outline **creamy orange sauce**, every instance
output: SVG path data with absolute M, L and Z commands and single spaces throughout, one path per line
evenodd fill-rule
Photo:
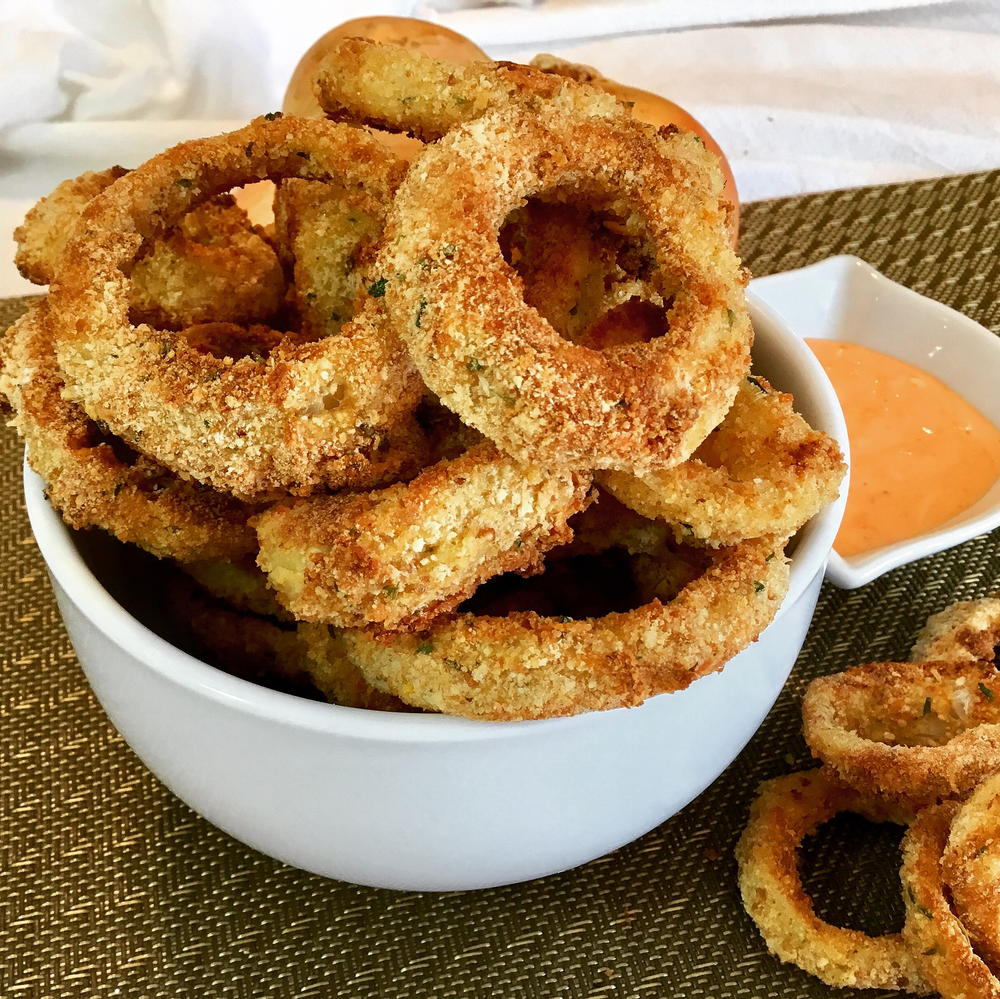
M 834 546 L 842 556 L 851 556 L 910 538 L 934 529 L 974 504 L 986 493 L 1000 475 L 1000 431 L 976 409 L 939 380 L 915 366 L 860 345 L 832 340 L 807 340 L 837 390 L 846 419 L 851 452 L 851 480 L 845 516 Z

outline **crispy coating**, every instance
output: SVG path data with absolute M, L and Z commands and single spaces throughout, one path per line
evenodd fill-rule
M 624 472 L 607 471 L 598 476 L 600 483 L 620 500 L 647 517 L 661 519 L 674 525 L 678 539 L 725 546 L 767 533 L 790 535 L 835 498 L 846 468 L 838 444 L 826 434 L 812 429 L 794 410 L 792 396 L 775 391 L 762 377 L 752 376 L 744 381 L 728 414 L 686 463 L 641 477 Z
M 184 564 L 180 567 L 212 597 L 234 611 L 284 621 L 294 620 L 280 604 L 275 593 L 268 584 L 267 577 L 257 566 L 254 553 L 237 560 L 215 559 Z
M 12 422 L 27 443 L 30 466 L 46 481 L 47 496 L 69 525 L 74 528 L 99 527 L 123 541 L 134 543 L 155 555 L 185 562 L 215 558 L 234 559 L 256 550 L 256 537 L 246 522 L 254 508 L 198 483 L 182 480 L 160 464 L 133 451 L 89 419 L 77 405 L 62 398 L 63 379 L 55 360 L 47 302 L 35 303 L 0 341 L 0 394 L 6 396 L 15 413 Z
M 100 194 L 89 204 L 65 253 L 51 297 L 56 323 L 57 350 L 69 391 L 93 419 L 103 420 L 121 438 L 182 474 L 249 499 L 280 489 L 303 494 L 341 482 L 343 459 L 375 446 L 391 427 L 410 415 L 422 391 L 403 347 L 383 321 L 380 286 L 373 285 L 365 304 L 339 335 L 308 343 L 283 341 L 265 358 L 219 358 L 191 348 L 180 335 L 128 322 L 126 273 L 144 242 L 162 235 L 196 203 L 237 185 L 266 178 L 338 179 L 342 183 L 366 187 L 375 197 L 391 198 L 402 169 L 373 138 L 355 129 L 314 119 L 258 119 L 234 133 L 183 143 L 151 159 Z
M 428 710 L 486 720 L 519 720 L 559 716 L 636 705 L 657 694 L 684 689 L 699 677 L 715 671 L 756 638 L 773 618 L 787 589 L 788 567 L 780 541 L 764 539 L 711 553 L 712 564 L 666 605 L 656 598 L 635 609 L 579 620 L 522 612 L 500 617 L 463 613 L 414 634 L 378 633 L 371 629 L 346 629 L 341 635 L 346 652 L 372 685 L 392 693 L 406 702 Z
M 976 600 L 957 602 L 929 618 L 918 637 L 911 653 L 911 660 L 920 661 L 935 659 L 997 662 L 1000 643 L 1000 594 Z
M 341 329 L 352 317 L 365 292 L 364 273 L 359 264 L 369 256 L 372 245 L 382 230 L 387 204 L 362 187 L 292 178 L 278 183 L 274 198 L 275 242 L 292 279 L 289 289 L 302 330 L 315 336 L 328 335 Z
M 151 244 L 132 270 L 130 296 L 132 320 L 174 329 L 209 321 L 244 322 L 263 319 L 275 312 L 284 296 L 285 282 L 277 256 L 229 195 L 221 195 L 184 216 L 173 230 Z M 92 199 L 129 171 L 119 166 L 98 172 L 88 172 L 60 184 L 33 207 L 13 234 L 18 246 L 15 262 L 24 277 L 38 284 L 50 284 L 57 272 L 58 259 L 83 211 Z
M 332 704 L 373 710 L 410 711 L 402 702 L 368 686 L 355 667 L 338 650 L 334 635 L 320 626 L 290 627 L 262 617 L 236 611 L 207 598 L 198 588 L 175 580 L 168 594 L 172 611 L 191 633 L 206 654 L 227 671 L 249 680 L 287 686 L 297 693 L 314 689 Z
M 990 663 L 932 662 L 917 663 L 871 663 L 810 682 L 803 701 L 803 730 L 813 755 L 823 761 L 845 784 L 869 795 L 883 795 L 913 809 L 968 792 L 987 774 L 1000 770 L 1000 674 Z
M 875 802 L 835 782 L 821 769 L 786 775 L 763 783 L 751 809 L 749 822 L 736 848 L 740 890 L 745 908 L 758 927 L 770 951 L 783 961 L 794 964 L 832 986 L 900 990 L 920 994 L 928 993 L 914 959 L 899 933 L 873 937 L 857 930 L 836 927 L 819 918 L 803 886 L 799 870 L 798 849 L 804 838 L 841 811 L 855 812 L 880 822 L 888 819 Z
M 390 629 L 415 629 L 454 609 L 484 581 L 503 572 L 539 573 L 545 552 L 573 537 L 566 520 L 587 505 L 592 478 L 588 473 L 552 472 L 536 464 L 521 464 L 499 453 L 492 444 L 479 444 L 455 459 L 439 462 L 409 482 L 366 494 L 314 497 L 274 506 L 254 520 L 261 546 L 258 561 L 286 607 L 298 618 L 355 628 L 371 623 Z
M 626 106 L 602 89 L 515 63 L 479 62 L 463 66 L 438 60 L 421 52 L 361 39 L 345 39 L 331 46 L 317 77 L 316 92 L 321 107 L 331 119 L 411 135 L 426 142 L 437 140 L 456 125 L 474 120 L 492 110 L 516 103 L 539 103 L 588 115 L 619 116 L 627 114 Z
M 693 135 L 657 130 L 626 118 L 589 118 L 541 108 L 531 112 L 515 107 L 496 111 L 451 131 L 417 158 L 396 195 L 377 264 L 390 316 L 426 383 L 446 405 L 513 457 L 581 468 L 617 468 L 642 474 L 684 461 L 727 412 L 748 366 L 752 331 L 742 290 L 745 276 L 725 237 L 719 169 Z M 559 186 L 587 200 L 607 198 L 632 235 L 647 246 L 653 263 L 646 280 L 665 301 L 669 299 L 669 335 L 600 351 L 568 342 L 525 301 L 498 244 L 498 231 L 509 212 L 526 198 Z
M 1000 983 L 973 948 L 966 929 L 956 916 L 949 901 L 949 890 L 943 876 L 942 859 L 952 822 L 958 807 L 954 801 L 922 810 L 904 837 L 901 875 L 906 905 L 906 920 L 903 937 L 931 989 L 940 993 L 943 999 L 1000 999 Z
M 944 879 L 950 890 L 954 910 L 972 940 L 977 952 L 996 974 L 1000 969 L 1000 772 L 987 778 L 958 809 L 953 820 L 942 860 Z

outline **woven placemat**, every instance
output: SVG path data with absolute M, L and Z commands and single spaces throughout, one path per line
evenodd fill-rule
M 738 902 L 732 849 L 758 781 L 809 764 L 799 730 L 798 702 L 807 679 L 865 660 L 904 657 L 925 616 L 955 599 L 982 595 L 1000 587 L 1000 531 L 897 571 L 854 593 L 824 587 L 812 629 L 788 687 L 751 745 L 718 781 L 682 813 L 630 846 L 574 871 L 523 885 L 474 893 L 398 893 L 349 886 L 299 872 L 244 847 L 196 816 L 151 776 L 110 726 L 87 686 L 62 627 L 20 500 L 20 446 L 10 431 L 0 434 L 0 648 L 0 995 L 7 997 L 280 999 L 345 996 L 391 999 L 649 997 L 828 997 L 832 990 L 771 958 Z M 906 285 L 951 305 L 1000 332 L 1000 260 L 996 257 L 1000 172 L 833 193 L 746 206 L 743 254 L 757 275 L 798 267 L 837 253 L 855 253 Z M 890 828 L 837 820 L 806 849 L 807 878 L 821 912 L 847 925 L 883 931 L 900 919 L 896 870 L 898 837 Z M 13 319 L 24 305 L 0 303 L 0 327 Z

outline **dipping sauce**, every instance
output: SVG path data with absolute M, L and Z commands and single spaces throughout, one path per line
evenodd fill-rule
M 851 482 L 844 519 L 834 545 L 837 552 L 847 557 L 911 538 L 938 527 L 979 500 L 1000 476 L 1000 431 L 974 407 L 932 375 L 908 363 L 857 344 L 828 340 L 807 340 L 835 386 L 846 418 L 851 454 Z

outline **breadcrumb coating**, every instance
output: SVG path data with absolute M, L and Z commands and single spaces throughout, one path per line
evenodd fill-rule
M 910 657 L 913 661 L 938 660 L 967 660 L 996 663 L 1000 644 L 1000 594 L 976 600 L 957 602 L 929 617 L 917 638 Z
M 452 610 L 487 579 L 505 572 L 539 572 L 545 552 L 573 537 L 566 521 L 588 504 L 591 478 L 587 473 L 552 472 L 540 466 L 515 462 L 484 442 L 455 459 L 439 462 L 412 480 L 372 493 L 309 498 L 272 507 L 254 520 L 260 542 L 259 562 L 285 606 L 298 618 L 349 627 L 372 623 L 390 629 L 414 629 Z
M 390 213 L 377 266 L 390 317 L 429 388 L 452 410 L 514 457 L 579 468 L 616 468 L 642 474 L 684 461 L 728 411 L 748 365 L 752 332 L 743 292 L 745 276 L 725 237 L 719 168 L 694 136 L 666 129 L 659 131 L 626 118 L 588 118 L 541 107 L 529 113 L 516 107 L 496 111 L 452 131 L 417 157 L 399 190 Z M 590 199 L 597 193 L 610 200 L 655 261 L 646 280 L 664 300 L 670 299 L 669 332 L 646 343 L 623 344 L 601 351 L 568 342 L 525 301 L 499 246 L 498 233 L 509 212 L 529 197 L 560 186 Z
M 804 734 L 811 751 L 846 784 L 865 794 L 884 796 L 914 810 L 969 791 L 985 776 L 1000 769 L 1000 673 L 989 663 L 931 661 L 918 663 L 871 663 L 810 682 L 802 705 Z
M 835 498 L 846 469 L 838 444 L 826 434 L 812 429 L 793 409 L 792 396 L 777 392 L 759 375 L 745 379 L 727 416 L 687 461 L 670 469 L 639 476 L 613 471 L 600 473 L 597 480 L 617 498 L 646 517 L 664 520 L 673 525 L 679 540 L 703 542 L 714 546 L 731 544 L 767 533 L 791 535 Z
M 817 915 L 800 879 L 798 850 L 803 840 L 840 812 L 855 812 L 879 822 L 888 820 L 879 803 L 837 783 L 822 768 L 763 781 L 751 809 L 749 821 L 736 849 L 740 891 L 746 910 L 757 925 L 771 953 L 783 961 L 794 964 L 831 986 L 901 990 L 922 995 L 928 992 L 913 955 L 899 932 L 876 937 L 855 930 L 831 925 Z
M 63 379 L 54 354 L 48 305 L 44 300 L 32 305 L 27 313 L 10 328 L 0 343 L 0 393 L 7 398 L 14 412 L 12 423 L 27 443 L 29 465 L 45 480 L 48 498 L 72 528 L 98 527 L 159 557 L 169 557 L 184 562 L 216 558 L 234 559 L 257 550 L 256 537 L 246 521 L 255 508 L 198 483 L 184 480 L 160 464 L 133 451 L 93 422 L 77 405 L 63 398 Z
M 378 632 L 372 629 L 347 629 L 340 634 L 346 652 L 371 684 L 423 709 L 485 720 L 526 720 L 637 705 L 653 695 L 685 689 L 697 678 L 722 668 L 729 659 L 756 639 L 773 618 L 787 590 L 788 568 L 780 540 L 763 539 L 711 552 L 712 565 L 666 604 L 656 598 L 635 609 L 582 620 L 546 617 L 527 611 L 499 617 L 463 613 L 413 634 Z

